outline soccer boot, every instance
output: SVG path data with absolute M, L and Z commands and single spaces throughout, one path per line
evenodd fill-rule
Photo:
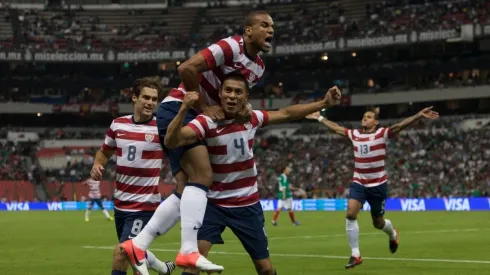
M 148 268 L 148 263 L 146 259 L 146 251 L 139 248 L 134 245 L 132 240 L 128 240 L 120 244 L 121 252 L 125 255 L 133 269 L 135 274 L 142 275 L 150 275 Z
M 298 222 L 297 220 L 294 224 L 295 226 L 299 226 L 300 224 L 299 220 Z
M 395 228 L 396 236 L 394 240 L 389 240 L 389 248 L 392 254 L 396 253 L 397 250 L 399 245 L 399 240 L 398 236 L 399 236 L 398 232 Z
M 176 258 L 175 264 L 180 268 L 184 269 L 189 268 L 197 269 L 201 271 L 206 272 L 209 274 L 215 272 L 219 274 L 224 270 L 224 267 L 213 263 L 208 260 L 198 252 L 194 252 L 189 254 L 183 254 L 179 252 Z
M 361 257 L 360 256 L 358 257 L 351 256 L 349 260 L 349 263 L 346 265 L 345 266 L 346 269 L 354 268 L 356 266 L 362 264 L 363 261 Z
M 277 221 L 272 220 L 271 222 L 273 226 L 277 226 L 278 225 Z

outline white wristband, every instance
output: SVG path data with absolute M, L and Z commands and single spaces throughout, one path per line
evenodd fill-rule
M 320 122 L 322 122 L 324 118 L 324 117 L 320 115 L 317 120 Z

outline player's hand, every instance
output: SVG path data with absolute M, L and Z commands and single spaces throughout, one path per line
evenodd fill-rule
M 333 88 L 329 88 L 324 98 L 324 103 L 328 106 L 332 106 L 339 105 L 340 103 L 341 96 L 341 92 L 339 88 L 336 86 L 331 87 Z
M 224 112 L 221 106 L 217 105 L 212 105 L 214 106 L 208 106 L 204 107 L 202 111 L 203 113 L 204 114 L 210 117 L 211 119 L 216 120 L 223 120 L 225 117 Z
M 105 169 L 104 168 L 102 165 L 94 164 L 90 173 L 92 179 L 98 181 L 102 180 L 102 176 Z
M 320 112 L 314 112 L 316 113 L 312 113 L 306 116 L 307 119 L 311 119 L 316 120 L 320 117 Z
M 422 117 L 429 119 L 435 119 L 439 118 L 439 113 L 435 111 L 432 110 L 433 106 L 431 106 L 429 107 L 424 109 L 419 112 L 419 115 Z
M 251 121 L 252 115 L 252 106 L 250 103 L 246 103 L 235 119 L 235 122 L 238 123 L 243 124 Z
M 194 105 L 199 99 L 199 93 L 191 91 L 190 91 L 185 94 L 183 102 L 183 105 L 187 111 L 188 110 L 191 109 Z

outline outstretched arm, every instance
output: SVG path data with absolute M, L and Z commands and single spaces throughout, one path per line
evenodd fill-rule
M 420 112 L 413 116 L 407 118 L 400 122 L 395 124 L 390 127 L 390 131 L 394 134 L 396 134 L 410 125 L 423 118 L 432 119 L 436 119 L 439 117 L 439 113 L 432 110 L 433 106 L 431 106 L 420 111 Z
M 346 128 L 345 128 L 334 122 L 329 120 L 322 116 L 321 116 L 319 112 L 315 112 L 315 113 L 310 114 L 305 118 L 317 120 L 325 126 L 331 131 L 339 135 L 343 136 L 347 136 L 346 132 Z
M 188 111 L 192 107 L 199 97 L 198 93 L 194 92 L 187 92 L 185 96 L 184 101 L 179 111 L 169 125 L 164 141 L 165 146 L 170 149 L 179 147 L 195 143 L 199 140 L 197 133 L 189 126 L 183 126 L 184 119 Z
M 311 113 L 318 111 L 324 108 L 332 107 L 340 103 L 341 93 L 339 89 L 335 86 L 328 90 L 323 100 L 321 101 L 305 104 L 298 104 L 289 106 L 285 108 L 280 109 L 277 111 L 268 111 L 269 119 L 268 124 L 274 124 L 300 119 Z

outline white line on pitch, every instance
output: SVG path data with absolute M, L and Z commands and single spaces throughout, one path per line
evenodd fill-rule
M 363 259 L 370 260 L 376 260 L 399 261 L 403 261 L 426 262 L 435 262 L 458 263 L 462 263 L 485 264 L 490 264 L 490 261 L 472 260 L 463 260 L 441 259 L 435 259 L 413 258 L 395 258 L 373 257 L 363 257 Z M 279 254 L 273 253 L 270 257 L 285 257 L 308 258 L 315 258 L 338 259 L 348 259 L 348 256 L 321 255 L 303 254 Z M 247 253 L 233 252 L 212 251 L 208 252 L 212 254 L 233 255 L 248 255 Z M 81 248 L 88 249 L 97 249 L 112 250 L 115 248 L 112 246 L 84 246 Z M 172 249 L 164 249 L 152 248 L 151 251 L 170 252 L 178 252 L 178 250 Z
M 490 228 L 480 228 L 482 229 L 474 228 L 470 228 L 468 229 L 458 229 L 440 230 L 418 231 L 400 231 L 400 235 L 411 234 L 423 234 L 444 233 L 448 233 L 469 232 L 486 231 L 490 230 Z M 303 236 L 278 237 L 267 238 L 270 240 L 276 240 L 297 239 L 314 239 L 319 238 L 342 237 L 346 237 L 345 233 L 343 234 L 317 235 Z M 385 235 L 385 232 L 372 232 L 370 233 L 360 233 L 359 235 L 365 236 L 374 235 Z M 176 245 L 180 245 L 180 242 L 170 242 L 168 243 L 160 243 L 157 245 L 161 246 Z M 230 241 L 226 241 L 226 243 L 237 243 L 240 241 L 234 240 Z

